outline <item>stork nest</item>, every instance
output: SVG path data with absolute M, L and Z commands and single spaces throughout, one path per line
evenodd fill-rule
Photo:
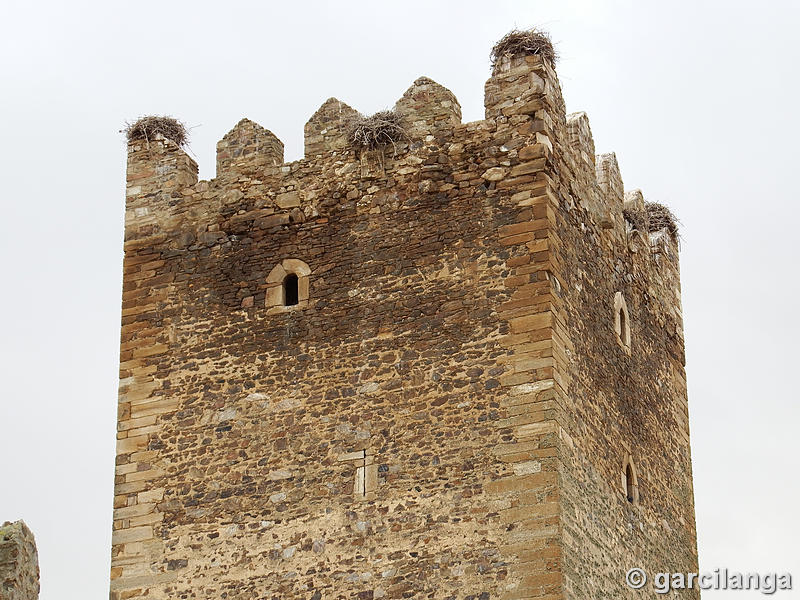
M 678 220 L 669 208 L 661 204 L 653 202 L 646 202 L 645 205 L 648 215 L 649 232 L 654 232 L 665 228 L 671 235 L 678 236 Z
M 627 209 L 623 210 L 623 217 L 631 224 L 632 228 L 638 231 L 651 233 L 665 229 L 674 237 L 678 238 L 678 220 L 669 208 L 659 203 L 653 202 L 646 202 L 643 210 L 641 209 Z
M 371 116 L 366 116 L 359 114 L 350 119 L 347 125 L 347 139 L 352 147 L 362 149 L 374 149 L 386 146 L 390 144 L 394 145 L 409 138 L 402 126 L 400 115 L 391 109 L 375 113 Z
M 548 33 L 534 29 L 528 30 L 515 30 L 509 32 L 495 44 L 491 51 L 490 58 L 492 67 L 496 66 L 505 55 L 539 55 L 553 67 L 558 57 Z
M 628 223 L 630 224 L 632 229 L 637 231 L 644 232 L 649 231 L 649 225 L 647 221 L 647 214 L 646 210 L 634 209 L 623 209 L 623 216 Z
M 144 140 L 148 142 L 160 135 L 182 147 L 188 142 L 188 133 L 186 127 L 181 121 L 169 116 L 146 116 L 140 118 L 133 123 L 126 123 L 126 128 L 124 129 L 128 142 L 139 140 Z

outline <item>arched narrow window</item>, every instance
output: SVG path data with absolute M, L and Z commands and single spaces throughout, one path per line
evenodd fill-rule
M 635 505 L 639 503 L 639 494 L 638 477 L 636 467 L 630 455 L 627 455 L 623 465 L 622 478 L 622 491 L 627 501 L 628 502 Z
M 282 312 L 291 309 L 308 307 L 309 303 L 310 280 L 311 270 L 306 263 L 298 259 L 283 259 L 279 264 L 275 265 L 267 277 L 266 286 L 265 303 L 270 313 Z
M 631 348 L 631 342 L 630 319 L 625 299 L 621 292 L 616 292 L 614 299 L 614 327 L 618 341 L 623 347 L 628 354 L 630 354 Z
M 290 306 L 296 305 L 299 303 L 298 290 L 298 275 L 291 273 L 286 275 L 283 282 L 284 300 L 284 306 Z
M 626 482 L 626 497 L 629 503 L 634 503 L 634 493 L 633 472 L 629 463 L 626 468 L 625 476 Z

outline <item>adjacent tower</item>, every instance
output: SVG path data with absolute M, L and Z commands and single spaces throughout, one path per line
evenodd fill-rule
M 22 520 L 14 522 L 4 522 L 0 528 L 0 600 L 37 600 L 39 596 L 39 575 L 38 554 L 33 534 Z
M 550 53 L 517 38 L 500 47 L 485 92 L 486 119 L 464 124 L 455 95 L 427 77 L 416 80 L 391 111 L 367 120 L 338 99 L 327 100 L 305 126 L 306 158 L 284 164 L 282 144 L 270 131 L 244 119 L 218 145 L 217 178 L 197 182 L 197 168 L 166 128 L 129 142 L 117 463 L 111 581 L 111 599 L 224 598 L 333 599 L 337 598 L 546 599 L 637 598 L 644 592 L 628 589 L 624 572 L 634 566 L 650 571 L 697 571 L 697 563 L 676 232 L 669 212 L 624 189 L 615 155 L 596 155 L 586 114 L 566 114 Z

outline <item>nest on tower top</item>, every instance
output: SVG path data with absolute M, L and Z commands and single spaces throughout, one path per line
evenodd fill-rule
M 678 220 L 669 208 L 662 204 L 654 202 L 645 202 L 644 209 L 627 209 L 623 210 L 623 217 L 631 224 L 632 228 L 643 233 L 650 233 L 666 229 L 674 238 L 678 238 Z
M 490 56 L 492 68 L 496 66 L 505 55 L 539 55 L 553 67 L 558 57 L 554 48 L 549 34 L 535 29 L 527 30 L 515 30 L 508 33 L 493 46 Z
M 647 214 L 646 210 L 628 208 L 623 210 L 623 216 L 628 223 L 630 224 L 632 229 L 641 232 L 649 232 L 649 226 L 647 222 Z
M 401 119 L 399 114 L 392 110 L 384 110 L 369 116 L 359 114 L 352 117 L 347 124 L 347 139 L 351 146 L 358 149 L 375 149 L 406 140 L 408 136 L 401 124 Z
M 671 235 L 678 236 L 678 220 L 669 208 L 664 205 L 654 202 L 646 202 L 645 205 L 648 215 L 649 232 L 658 231 L 665 228 Z
M 133 123 L 127 123 L 124 132 L 129 142 L 140 140 L 148 142 L 155 139 L 159 135 L 174 142 L 179 146 L 184 146 L 188 140 L 188 133 L 186 127 L 181 121 L 169 116 L 146 116 L 140 118 Z

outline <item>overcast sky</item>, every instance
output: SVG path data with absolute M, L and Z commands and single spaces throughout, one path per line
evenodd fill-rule
M 331 95 L 366 113 L 392 106 L 416 77 L 425 74 L 452 90 L 462 104 L 464 122 L 482 118 L 489 49 L 508 29 L 538 25 L 550 31 L 561 55 L 558 71 L 569 111 L 587 110 L 598 152 L 616 151 L 626 188 L 642 188 L 646 198 L 669 204 L 682 220 L 682 275 L 698 534 L 701 570 L 724 568 L 766 572 L 792 570 L 800 588 L 798 354 L 798 199 L 799 13 L 797 2 L 547 2 L 254 2 L 3 2 L 0 6 L 0 198 L 1 334 L 0 339 L 0 521 L 24 518 L 37 537 L 43 600 L 107 598 L 113 487 L 124 206 L 125 144 L 119 132 L 125 121 L 144 114 L 173 114 L 191 126 L 191 151 L 200 164 L 200 178 L 214 177 L 215 143 L 244 115 L 271 130 L 285 143 L 287 161 L 302 156 L 304 122 Z M 760 594 L 721 592 L 704 597 L 757 598 Z

